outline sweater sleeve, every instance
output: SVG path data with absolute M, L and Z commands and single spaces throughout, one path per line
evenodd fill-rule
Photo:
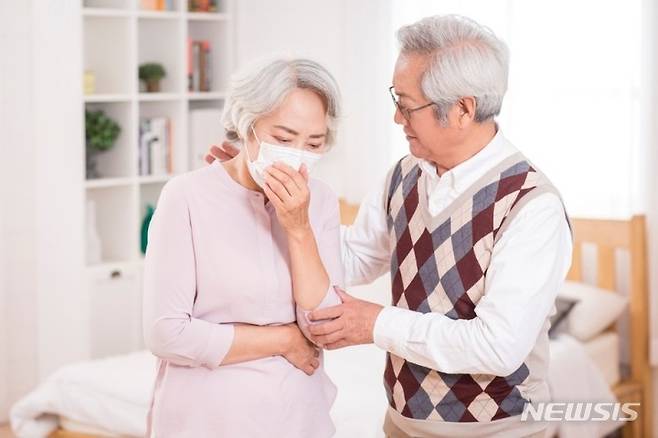
M 234 335 L 234 327 L 229 324 L 216 324 L 192 316 L 196 292 L 196 275 L 194 245 L 188 205 L 184 193 L 184 180 L 176 178 L 165 185 L 161 193 L 156 210 L 151 221 L 148 234 L 148 245 L 144 265 L 143 327 L 145 344 L 156 356 L 179 365 L 194 367 L 204 366 L 211 369 L 219 366 L 231 347 Z
M 315 309 L 307 310 L 302 309 L 299 305 L 296 306 L 297 320 L 298 325 L 306 337 L 310 339 L 310 334 L 308 330 L 308 325 L 320 323 L 321 321 L 310 322 L 307 315 L 312 311 L 321 308 L 329 307 L 341 304 L 342 301 L 334 289 L 336 287 L 344 288 L 344 273 L 341 258 L 340 223 L 340 215 L 338 199 L 335 195 L 329 188 L 325 188 L 326 194 L 322 199 L 322 204 L 320 209 L 324 217 L 321 226 L 316 232 L 316 237 L 318 249 L 322 261 L 329 277 L 329 286 L 325 296 L 319 305 Z

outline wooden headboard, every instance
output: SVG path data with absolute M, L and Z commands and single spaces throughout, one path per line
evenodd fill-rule
M 596 246 L 596 283 L 598 287 L 612 291 L 616 290 L 616 251 L 627 251 L 630 259 L 630 281 L 628 298 L 629 306 L 629 336 L 628 343 L 630 355 L 630 378 L 619 383 L 613 389 L 620 401 L 642 402 L 639 420 L 626 425 L 623 432 L 624 437 L 650 437 L 652 429 L 652 380 L 649 359 L 649 330 L 648 319 L 649 299 L 647 271 L 645 216 L 634 216 L 629 220 L 608 220 L 571 218 L 574 235 L 574 245 L 572 265 L 567 278 L 574 281 L 583 281 L 583 244 Z M 358 205 L 340 200 L 341 224 L 348 225 L 353 223 L 358 211 Z

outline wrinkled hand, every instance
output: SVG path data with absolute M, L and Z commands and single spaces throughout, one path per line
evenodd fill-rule
M 216 160 L 222 161 L 227 161 L 233 158 L 239 154 L 240 149 L 236 147 L 232 144 L 228 142 L 224 142 L 221 147 L 221 148 L 216 145 L 212 145 L 209 150 L 205 157 L 205 161 L 210 164 Z
M 265 193 L 274 206 L 280 223 L 289 235 L 294 234 L 302 235 L 311 230 L 308 216 L 308 208 L 310 201 L 310 193 L 308 187 L 308 172 L 303 164 L 300 173 L 284 163 L 277 162 L 267 168 L 265 174 L 265 184 L 263 188 Z
M 285 325 L 290 330 L 289 337 L 283 356 L 287 360 L 294 366 L 308 375 L 312 375 L 319 366 L 319 349 L 305 337 L 297 325 L 294 323 Z
M 383 306 L 355 298 L 338 288 L 334 288 L 344 303 L 340 305 L 316 310 L 309 314 L 309 319 L 313 321 L 333 319 L 329 321 L 310 325 L 309 330 L 314 341 L 325 349 L 331 350 L 353 345 L 373 343 L 373 331 L 375 322 Z

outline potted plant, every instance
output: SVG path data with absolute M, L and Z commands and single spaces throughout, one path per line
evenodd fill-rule
M 146 86 L 147 92 L 160 92 L 160 80 L 166 76 L 166 72 L 164 68 L 161 64 L 155 63 L 146 63 L 139 66 L 139 79 L 145 82 Z
M 87 180 L 100 177 L 96 168 L 96 164 L 97 155 L 112 148 L 121 131 L 121 127 L 101 110 L 93 111 L 85 110 L 85 129 L 86 151 L 86 172 Z

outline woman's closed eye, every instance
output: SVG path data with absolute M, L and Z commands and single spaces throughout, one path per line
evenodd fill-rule
M 278 142 L 286 144 L 286 143 L 290 143 L 292 140 L 290 139 L 278 137 L 274 137 Z
M 319 149 L 324 145 L 322 144 L 308 144 L 308 147 L 311 149 L 315 150 Z

